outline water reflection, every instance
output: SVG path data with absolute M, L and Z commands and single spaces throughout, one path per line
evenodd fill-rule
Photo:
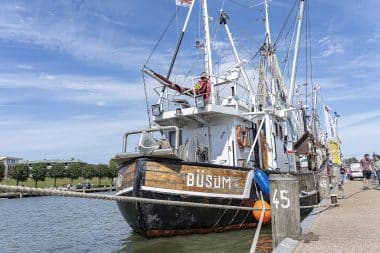
M 210 252 L 249 252 L 254 235 L 255 230 L 249 229 L 251 230 L 231 231 L 233 232 L 216 233 L 193 235 L 159 238 L 148 239 L 135 233 L 132 233 L 123 241 L 123 248 L 115 252 L 122 253 L 127 252 L 140 253 L 153 252 L 178 253 L 187 252 L 185 253 L 199 252 L 203 253 Z M 272 251 L 272 240 L 270 227 L 264 227 L 260 235 L 256 252 L 266 253 Z

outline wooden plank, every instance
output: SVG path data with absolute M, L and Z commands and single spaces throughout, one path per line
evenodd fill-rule
M 184 191 L 190 191 L 210 193 L 231 194 L 242 195 L 244 192 L 245 185 L 249 171 L 244 171 L 220 168 L 212 168 L 204 166 L 180 165 L 175 165 L 149 161 L 150 162 L 146 162 L 145 186 Z
M 136 167 L 136 163 L 135 162 L 131 164 L 124 167 L 121 172 L 122 177 L 121 188 L 122 189 L 127 188 L 133 186 L 134 180 L 135 171 Z

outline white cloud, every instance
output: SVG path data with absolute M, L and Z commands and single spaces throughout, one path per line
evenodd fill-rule
M 76 157 L 91 162 L 107 162 L 116 153 L 121 152 L 122 140 L 123 134 L 128 130 L 145 127 L 146 125 L 145 119 L 138 115 L 133 115 L 129 112 L 129 117 L 125 117 L 122 114 L 115 118 L 109 118 L 107 119 L 89 115 L 85 115 L 53 122 L 28 119 L 13 118 L 13 119 L 0 123 L 1 136 L 12 136 L 12 138 L 1 138 L 0 149 L 10 155 L 16 155 L 30 160 L 48 158 L 65 158 Z
M 358 125 L 363 124 L 363 122 L 367 122 L 371 121 L 375 119 L 380 119 L 380 110 L 373 110 L 375 111 L 362 112 L 355 114 L 348 115 L 343 117 L 342 118 L 340 121 L 340 126 L 342 129 L 347 128 Z
M 375 152 L 376 153 L 380 153 L 380 147 L 378 141 L 380 138 L 380 134 L 379 130 L 380 120 L 378 119 L 375 121 L 368 122 L 368 120 L 364 120 L 357 124 L 347 127 L 342 128 L 339 133 L 341 135 L 343 151 L 346 156 L 351 156 L 351 154 L 355 154 L 361 156 L 362 154 Z
M 18 69 L 25 70 L 32 70 L 33 68 L 34 67 L 28 64 L 19 64 L 16 66 Z
M 339 54 L 343 54 L 345 53 L 345 49 L 343 43 L 336 38 L 333 38 L 329 36 L 324 36 L 326 37 L 321 38 L 318 42 L 324 49 L 322 53 L 322 56 L 327 57 L 333 55 Z
M 29 99 L 42 96 L 48 99 L 55 99 L 61 101 L 71 101 L 88 104 L 94 104 L 101 106 L 111 102 L 119 102 L 136 101 L 141 100 L 145 97 L 142 83 L 138 82 L 125 82 L 109 77 L 78 76 L 72 75 L 55 75 L 43 73 L 18 73 L 12 74 L 4 73 L 0 73 L 0 87 L 3 89 L 24 89 L 26 88 L 33 89 L 36 93 L 21 94 L 17 94 L 13 97 L 7 96 L 0 96 L 0 102 L 5 103 Z M 41 90 L 48 93 L 41 94 Z
M 50 9 L 36 6 L 26 6 L 17 8 L 11 4 L 4 6 L 0 12 L 0 39 L 8 41 L 14 41 L 20 43 L 25 43 L 28 47 L 41 46 L 53 51 L 67 53 L 77 58 L 92 62 L 99 62 L 115 64 L 127 68 L 134 68 L 141 65 L 147 54 L 144 45 L 149 44 L 149 41 L 139 40 L 125 32 L 120 34 L 110 26 L 104 25 L 101 30 L 93 29 L 88 29 L 93 25 L 79 15 L 91 15 L 82 12 L 72 13 L 76 10 L 70 10 L 70 4 L 62 4 L 56 3 L 56 7 L 67 8 L 67 13 L 60 15 Z M 107 23 L 121 25 L 120 21 L 115 21 L 103 14 L 92 12 L 90 13 L 95 18 Z M 124 37 L 121 44 L 120 35 Z M 21 69 L 26 66 L 19 65 Z

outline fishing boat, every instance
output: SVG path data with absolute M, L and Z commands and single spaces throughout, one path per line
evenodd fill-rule
M 223 9 L 219 14 L 219 24 L 224 29 L 230 45 L 234 61 L 229 62 L 229 68 L 223 73 L 216 74 L 213 69 L 212 44 L 210 37 L 207 0 L 193 1 L 176 1 L 188 10 L 167 74 L 163 75 L 145 65 L 142 69 L 143 73 L 157 82 L 160 86 L 155 89 L 157 96 L 157 103 L 151 105 L 152 121 L 147 128 L 125 133 L 123 140 L 123 150 L 112 159 L 120 165 L 117 183 L 117 195 L 176 201 L 251 207 L 259 200 L 262 192 L 265 200 L 269 202 L 269 188 L 268 175 L 272 173 L 291 173 L 299 178 L 301 205 L 318 203 L 317 186 L 311 166 L 307 171 L 300 172 L 298 164 L 299 156 L 295 149 L 304 150 L 305 154 L 310 154 L 313 143 L 311 135 L 304 126 L 301 107 L 293 102 L 292 95 L 296 77 L 296 70 L 304 4 L 304 0 L 299 0 L 298 23 L 290 84 L 286 87 L 271 40 L 269 24 L 268 3 L 264 2 L 266 32 L 264 42 L 257 53 L 257 68 L 251 78 L 246 68 L 247 62 L 240 56 L 228 24 L 230 17 Z M 248 211 L 138 203 L 118 202 L 119 209 L 125 219 L 135 232 L 149 237 L 168 236 L 195 233 L 221 232 L 255 227 L 259 221 Z M 182 84 L 171 79 L 171 74 L 195 4 L 199 4 L 203 20 L 203 39 L 196 42 L 196 50 L 202 50 L 203 68 L 201 74 L 193 76 L 189 83 Z

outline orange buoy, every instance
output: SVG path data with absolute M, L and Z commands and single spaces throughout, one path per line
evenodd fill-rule
M 263 222 L 265 223 L 270 221 L 271 217 L 271 212 L 272 211 L 268 210 L 264 212 Z M 260 220 L 260 216 L 262 211 L 260 210 L 253 210 L 253 215 L 258 221 Z M 253 208 L 261 209 L 262 207 L 262 200 L 257 200 L 254 204 Z M 266 209 L 270 209 L 270 204 L 265 201 L 263 201 Z

